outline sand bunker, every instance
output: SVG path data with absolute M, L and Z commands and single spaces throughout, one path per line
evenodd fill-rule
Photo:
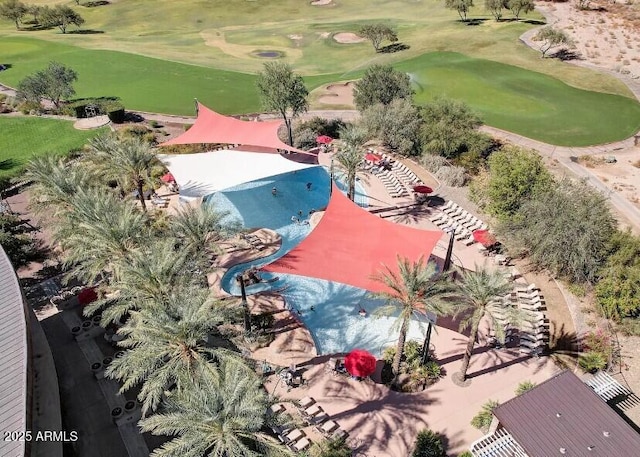
M 318 102 L 327 105 L 332 105 L 353 106 L 354 103 L 353 98 L 353 90 L 354 82 L 350 81 L 349 82 L 336 84 L 330 84 L 323 89 L 323 94 L 318 98 Z
M 347 32 L 340 32 L 342 33 L 337 33 L 333 35 L 333 39 L 338 43 L 347 44 L 359 43 L 365 41 L 365 39 L 353 33 Z
M 321 6 L 328 5 L 332 3 L 332 0 L 316 0 L 311 2 L 311 5 L 316 6 Z

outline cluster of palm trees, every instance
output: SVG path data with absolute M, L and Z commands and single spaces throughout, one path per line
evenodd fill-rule
M 206 274 L 219 242 L 235 233 L 240 225 L 207 205 L 182 209 L 173 217 L 145 210 L 143 194 L 144 187 L 152 186 L 151 169 L 158 164 L 154 151 L 144 141 L 110 135 L 92 140 L 89 149 L 76 160 L 66 162 L 50 156 L 33 159 L 27 166 L 25 178 L 32 181 L 32 207 L 46 219 L 69 274 L 88 284 L 98 284 L 101 298 L 83 309 L 87 315 L 100 314 L 103 327 L 118 322 L 124 354 L 106 368 L 106 376 L 121 382 L 123 392 L 138 388 L 143 415 L 141 430 L 174 438 L 153 452 L 156 457 L 199 456 L 270 456 L 289 455 L 288 451 L 262 432 L 279 417 L 266 414 L 272 401 L 263 389 L 259 378 L 237 351 L 214 345 L 217 328 L 223 323 L 238 322 L 240 308 L 235 300 L 215 300 L 208 289 Z M 139 206 L 128 195 L 137 190 Z
M 526 312 L 516 308 L 504 305 L 502 301 L 496 299 L 510 292 L 512 288 L 511 282 L 503 272 L 476 266 L 474 271 L 460 270 L 456 276 L 450 272 L 437 272 L 436 263 L 425 261 L 423 257 L 414 262 L 404 258 L 399 258 L 397 271 L 386 266 L 373 278 L 385 285 L 389 291 L 371 294 L 375 298 L 383 299 L 387 305 L 378 308 L 376 314 L 382 316 L 399 314 L 395 324 L 400 329 L 392 369 L 394 376 L 393 383 L 397 383 L 407 335 L 412 317 L 426 317 L 428 312 L 440 316 L 461 315 L 460 331 L 471 330 L 460 370 L 453 378 L 462 383 L 467 382 L 467 373 L 482 319 L 488 319 L 499 340 L 504 342 L 505 336 L 504 328 L 497 320 L 498 315 L 505 316 L 513 326 L 529 318 Z

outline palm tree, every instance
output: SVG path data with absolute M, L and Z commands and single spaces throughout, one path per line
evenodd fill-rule
M 135 385 L 142 384 L 138 398 L 143 404 L 142 408 L 143 414 L 157 408 L 164 392 L 175 385 L 177 392 L 187 389 L 206 378 L 216 379 L 218 375 L 217 363 L 221 360 L 238 361 L 238 357 L 233 353 L 225 349 L 210 347 L 207 342 L 209 333 L 226 317 L 228 307 L 210 297 L 209 291 L 204 289 L 183 288 L 175 291 L 157 306 L 146 306 L 138 310 L 130 312 L 130 317 L 124 326 L 117 332 L 125 337 L 117 344 L 128 349 L 122 357 L 114 360 L 106 370 L 106 376 L 123 382 L 121 392 L 127 391 Z
M 199 206 L 188 206 L 180 210 L 170 221 L 171 230 L 182 246 L 185 251 L 201 265 L 207 261 L 211 255 L 217 251 L 216 243 L 237 233 L 241 226 L 238 220 L 225 220 L 229 213 L 215 210 L 214 205 L 204 203 Z
M 184 391 L 167 399 L 162 412 L 141 420 L 139 424 L 143 432 L 150 432 L 156 435 L 167 435 L 175 438 L 153 451 L 152 457 L 256 457 L 263 456 L 272 457 L 292 455 L 287 449 L 263 431 L 278 421 L 278 416 L 267 414 L 271 402 L 262 386 L 259 378 L 245 367 L 235 364 L 222 363 L 218 380 L 210 380 L 188 391 Z
M 341 130 L 340 137 L 344 145 L 334 157 L 337 161 L 340 167 L 346 175 L 347 187 L 347 197 L 353 201 L 355 198 L 355 186 L 358 168 L 363 160 L 362 146 L 368 139 L 366 130 L 358 125 L 351 125 Z
M 31 159 L 27 164 L 22 179 L 35 182 L 32 189 L 31 205 L 37 213 L 45 215 L 56 215 L 68 208 L 70 200 L 79 189 L 87 189 L 92 187 L 93 177 L 85 168 L 75 165 L 67 164 L 61 159 L 50 155 Z
M 499 298 L 509 293 L 512 289 L 512 285 L 506 275 L 499 271 L 492 271 L 485 268 L 476 266 L 476 271 L 469 271 L 465 270 L 461 272 L 461 279 L 457 286 L 459 312 L 471 311 L 469 315 L 461 321 L 460 326 L 461 332 L 471 327 L 471 331 L 460 371 L 456 376 L 457 381 L 465 382 L 470 360 L 478 334 L 480 322 L 485 316 L 489 319 L 498 339 L 504 342 L 505 335 L 503 326 L 498 323 L 497 316 L 502 315 L 514 326 L 527 319 L 527 313 L 517 308 L 506 305 Z
M 86 316 L 90 316 L 101 310 L 103 327 L 112 322 L 117 322 L 130 311 L 142 308 L 147 305 L 152 306 L 161 302 L 177 288 L 202 286 L 192 274 L 189 268 L 189 254 L 183 250 L 177 248 L 177 240 L 170 238 L 156 241 L 152 241 L 138 250 L 133 251 L 127 256 L 119 259 L 116 269 L 119 273 L 117 278 L 111 277 L 110 288 L 113 293 L 109 296 L 85 306 L 83 312 Z
M 126 259 L 146 242 L 150 236 L 146 217 L 130 204 L 122 201 L 107 191 L 91 188 L 87 189 L 81 188 L 69 200 L 70 209 L 61 219 L 53 234 L 54 241 L 58 242 L 65 254 L 65 266 L 72 268 L 71 274 L 88 283 L 93 283 L 105 273 L 118 277 L 118 266 L 124 264 Z
M 132 188 L 137 191 L 139 200 L 144 211 L 146 211 L 146 207 L 143 189 L 145 184 L 152 184 L 150 176 L 151 169 L 158 161 L 152 147 L 148 142 L 136 137 L 122 138 L 112 134 L 97 137 L 91 140 L 90 145 L 92 154 L 88 155 L 87 159 L 104 179 L 116 181 L 123 192 L 127 192 Z
M 406 258 L 398 258 L 397 262 L 398 268 L 397 272 L 385 265 L 383 271 L 373 276 L 375 280 L 383 284 L 388 288 L 389 292 L 372 293 L 372 297 L 384 299 L 386 304 L 375 311 L 376 315 L 388 316 L 400 311 L 395 326 L 399 326 L 399 335 L 395 355 L 392 366 L 394 376 L 394 383 L 397 382 L 407 334 L 411 318 L 415 315 L 425 317 L 428 311 L 440 316 L 449 314 L 453 308 L 451 304 L 447 299 L 453 297 L 452 286 L 447 277 L 437 274 L 436 267 L 433 262 L 426 262 L 421 256 L 417 261 L 413 262 Z

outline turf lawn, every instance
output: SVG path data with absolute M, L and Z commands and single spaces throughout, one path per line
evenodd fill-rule
M 64 155 L 73 149 L 82 147 L 89 139 L 106 130 L 102 129 L 83 131 L 74 129 L 72 122 L 68 121 L 34 117 L 0 116 L 0 181 L 17 174 L 23 165 L 32 157 L 48 154 Z
M 439 94 L 463 100 L 471 105 L 487 124 L 557 145 L 580 146 L 610 142 L 628 137 L 640 128 L 640 104 L 627 97 L 577 89 L 549 76 L 518 67 L 448 52 L 434 52 L 395 64 L 398 69 L 410 73 L 415 83 L 416 100 L 423 103 Z M 74 68 L 80 76 L 76 86 L 78 97 L 101 96 L 117 96 L 122 98 L 127 108 L 145 111 L 189 115 L 194 113 L 193 98 L 197 98 L 205 104 L 220 112 L 230 114 L 257 112 L 261 109 L 253 75 L 165 61 L 122 52 L 91 50 L 33 39 L 11 38 L 2 41 L 11 52 L 12 67 L 0 74 L 0 80 L 14 86 L 21 78 L 46 65 L 49 60 L 57 60 Z M 348 73 L 308 76 L 305 81 L 310 89 L 335 80 L 358 78 L 362 70 Z

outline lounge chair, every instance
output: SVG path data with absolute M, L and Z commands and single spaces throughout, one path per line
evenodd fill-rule
M 451 208 L 451 207 L 456 204 L 451 200 L 449 200 L 445 205 L 439 208 L 440 210 L 444 212 L 446 210 Z
M 326 436 L 330 435 L 333 432 L 339 428 L 339 426 L 335 421 L 331 420 L 330 420 L 326 422 L 321 426 L 317 428 L 320 433 Z
M 519 287 L 515 289 L 516 292 L 533 293 L 531 292 L 537 291 L 540 289 L 536 287 L 535 283 L 532 283 L 525 287 Z
M 308 408 L 302 411 L 302 415 L 309 417 L 313 417 L 323 412 L 322 408 L 317 404 L 313 404 Z
M 297 451 L 303 451 L 308 448 L 311 444 L 309 440 L 305 437 L 303 437 L 303 438 L 296 442 L 292 445 L 292 448 Z
M 287 434 L 283 436 L 285 442 L 288 443 L 292 443 L 304 437 L 305 435 L 304 431 L 303 431 L 299 429 L 294 429 Z
M 299 408 L 305 409 L 316 403 L 315 399 L 314 399 L 311 397 L 305 397 L 298 402 Z

